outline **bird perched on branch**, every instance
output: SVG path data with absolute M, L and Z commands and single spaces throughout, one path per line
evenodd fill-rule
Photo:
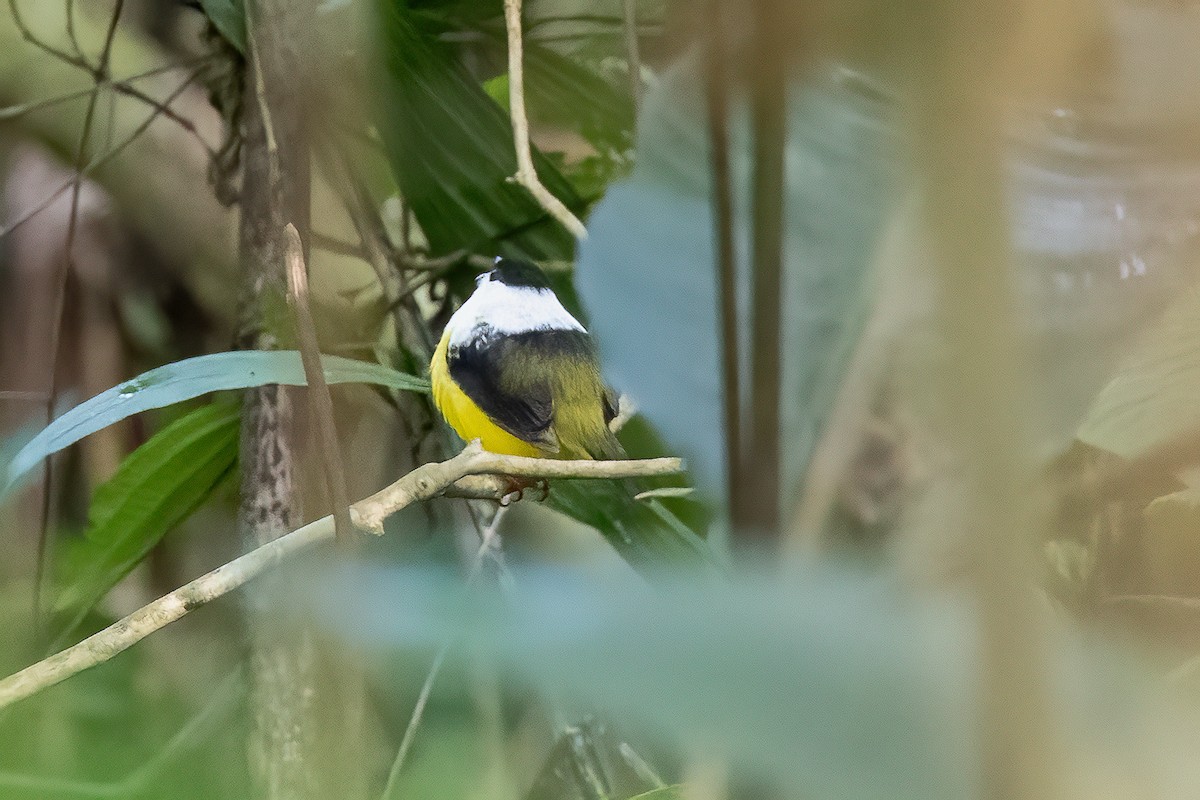
M 527 262 L 498 258 L 492 270 L 478 277 L 476 290 L 451 317 L 431 360 L 431 381 L 435 406 L 460 436 L 468 441 L 478 438 L 485 449 L 500 454 L 563 459 L 619 459 L 627 456 L 609 426 L 617 413 L 617 399 L 602 381 L 595 345 L 585 328 L 565 309 L 539 268 Z M 685 560 L 712 565 L 706 544 L 674 513 L 653 499 L 640 503 L 635 496 L 644 489 L 662 484 L 633 480 L 579 480 L 558 489 L 550 504 L 598 530 L 634 568 L 650 570 Z M 530 484 L 510 478 L 513 492 Z
M 594 344 L 585 328 L 565 309 L 537 265 L 498 257 L 494 269 L 477 277 L 477 288 L 450 319 L 431 360 L 431 379 L 434 401 L 441 414 L 464 440 L 480 439 L 484 449 L 500 454 L 567 459 L 622 459 L 625 453 L 608 425 L 617 413 L 616 399 L 603 383 Z

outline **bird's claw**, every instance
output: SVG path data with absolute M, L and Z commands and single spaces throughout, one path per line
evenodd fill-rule
M 538 497 L 538 502 L 543 502 L 547 500 L 550 495 L 550 485 L 548 480 L 543 478 L 538 480 L 535 484 L 535 487 L 541 492 L 540 497 Z

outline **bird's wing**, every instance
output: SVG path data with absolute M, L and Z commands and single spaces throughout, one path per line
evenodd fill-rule
M 446 356 L 451 377 L 471 400 L 498 426 L 519 439 L 533 444 L 552 456 L 559 451 L 559 443 L 553 428 L 553 392 L 550 377 L 554 368 L 553 355 L 560 347 L 572 343 L 551 341 L 564 331 L 533 331 L 514 335 L 495 335 L 454 348 Z

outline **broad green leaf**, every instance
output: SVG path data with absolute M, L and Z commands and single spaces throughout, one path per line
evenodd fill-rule
M 1134 457 L 1183 433 L 1200 430 L 1200 324 L 1200 287 L 1194 287 L 1182 293 L 1144 335 L 1112 379 L 1097 395 L 1075 435 L 1085 443 L 1128 458 Z
M 246 24 L 243 0 L 200 0 L 200 4 L 204 12 L 224 38 L 241 53 L 246 53 Z
M 71 613 L 76 621 L 137 565 L 162 538 L 207 499 L 217 484 L 235 468 L 238 451 L 240 413 L 237 404 L 220 403 L 201 407 L 168 425 L 127 456 L 114 476 L 95 490 L 90 509 L 88 527 L 83 538 L 71 544 L 59 570 L 60 594 L 56 604 L 57 610 Z
M 360 567 L 325 572 L 297 586 L 296 614 L 343 637 L 355 647 L 394 648 L 398 655 L 423 652 L 451 639 L 471 658 L 496 658 L 497 668 L 576 708 L 586 708 L 623 733 L 686 753 L 702 753 L 729 764 L 733 773 L 783 789 L 782 796 L 832 799 L 945 800 L 986 796 L 980 769 L 980 670 L 991 666 L 981 661 L 975 604 L 969 595 L 950 591 L 913 595 L 891 580 L 828 563 L 814 563 L 786 576 L 776 570 L 743 572 L 727 583 L 701 583 L 685 573 L 650 587 L 637 580 L 600 579 L 572 570 L 516 570 L 514 594 L 504 597 L 463 588 L 458 574 Z M 1172 692 L 1165 708 L 1161 652 L 1138 662 L 1126 642 L 1047 629 L 1040 666 L 1061 735 L 1074 752 L 1062 766 L 1108 764 L 1104 777 L 1127 776 L 1123 787 L 1158 785 L 1171 774 L 1195 787 L 1195 764 L 1185 755 L 1150 779 L 1144 755 L 1200 734 L 1200 708 Z M 404 608 L 404 614 L 362 614 L 362 608 Z
M 589 218 L 589 238 L 581 244 L 576 284 L 598 340 L 609 380 L 619 389 L 630 393 L 643 413 L 673 449 L 689 457 L 699 488 L 717 496 L 725 484 L 718 309 L 705 104 L 700 61 L 692 56 L 672 68 L 646 98 L 639 124 L 637 164 L 630 179 L 613 186 Z M 872 257 L 893 201 L 892 187 L 897 183 L 896 144 L 889 103 L 845 71 L 829 68 L 812 72 L 806 84 L 793 86 L 789 96 L 785 254 L 782 305 L 782 379 L 783 486 L 796 486 L 816 442 L 871 303 Z M 750 155 L 746 109 L 735 102 L 730 121 L 739 289 L 742 364 L 748 365 L 750 302 Z
M 641 571 L 654 572 L 672 564 L 686 564 L 716 566 L 715 556 L 703 538 L 655 499 L 636 501 L 632 498 L 642 487 L 623 482 L 595 480 L 554 481 L 546 505 L 597 530 L 632 567 Z
M 383 65 L 378 83 L 379 129 L 402 195 L 412 210 L 434 253 L 444 253 L 460 248 L 538 259 L 571 259 L 574 248 L 572 236 L 546 214 L 524 189 L 508 180 L 516 173 L 516 159 L 509 117 L 465 70 L 451 45 L 436 38 L 446 20 L 401 0 L 375 0 L 379 11 L 379 47 Z M 535 152 L 534 163 L 543 185 L 579 214 L 583 201 L 549 160 Z
M 525 48 L 525 74 L 527 101 L 530 114 L 540 122 L 578 131 L 598 151 L 625 152 L 633 147 L 634 113 L 633 103 L 623 82 L 619 89 L 589 67 L 550 48 L 533 44 Z M 507 100 L 507 80 L 504 84 L 505 104 Z
M 299 353 L 295 351 L 236 351 L 194 357 L 153 369 L 84 402 L 59 417 L 30 441 L 11 461 L 4 476 L 5 492 L 22 475 L 46 457 L 71 445 L 88 435 L 134 414 L 188 400 L 216 391 L 239 389 L 275 384 L 298 386 L 307 384 Z M 428 381 L 380 365 L 334 356 L 322 356 L 326 382 L 331 383 L 369 383 L 407 391 L 428 392 Z
M 516 571 L 516 596 L 506 599 L 461 589 L 461 578 L 406 570 L 353 569 L 306 582 L 300 592 L 317 610 L 302 605 L 292 610 L 346 638 L 352 646 L 418 652 L 452 638 L 466 651 L 496 658 L 500 668 L 578 708 L 587 708 L 626 735 L 669 736 L 664 745 L 725 759 L 738 771 L 795 789 L 792 796 L 855 799 L 874 797 L 929 800 L 970 797 L 975 767 L 970 749 L 977 721 L 969 668 L 976 650 L 967 615 L 901 602 L 894 586 L 827 566 L 805 570 L 790 583 L 764 574 L 745 575 L 731 583 L 698 581 L 686 574 L 648 586 L 637 579 L 597 581 L 577 572 Z M 361 608 L 405 608 L 403 615 L 362 615 Z

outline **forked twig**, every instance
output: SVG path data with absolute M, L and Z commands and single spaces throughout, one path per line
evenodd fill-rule
M 521 0 L 505 0 L 504 4 L 507 35 L 508 54 L 510 110 L 518 168 L 512 179 L 527 190 L 544 210 L 558 221 L 578 239 L 587 239 L 586 228 L 570 209 L 541 183 L 533 163 L 523 85 L 523 51 L 521 9 Z
M 66 300 L 66 282 L 74 262 L 73 250 L 78 224 L 81 191 L 88 146 L 95 120 L 101 86 L 107 79 L 111 52 L 117 27 L 123 10 L 124 0 L 116 0 L 106 33 L 102 50 L 93 75 L 95 80 L 88 102 L 75 156 L 71 199 L 64 250 L 54 281 L 54 295 L 49 330 L 49 390 L 44 412 L 47 425 L 52 420 L 60 389 L 57 366 L 60 354 L 61 332 Z M 34 581 L 33 618 L 40 623 L 40 599 L 48 558 L 53 490 L 53 459 L 47 458 L 43 463 L 41 517 Z M 15 0 L 11 5 L 16 16 Z

